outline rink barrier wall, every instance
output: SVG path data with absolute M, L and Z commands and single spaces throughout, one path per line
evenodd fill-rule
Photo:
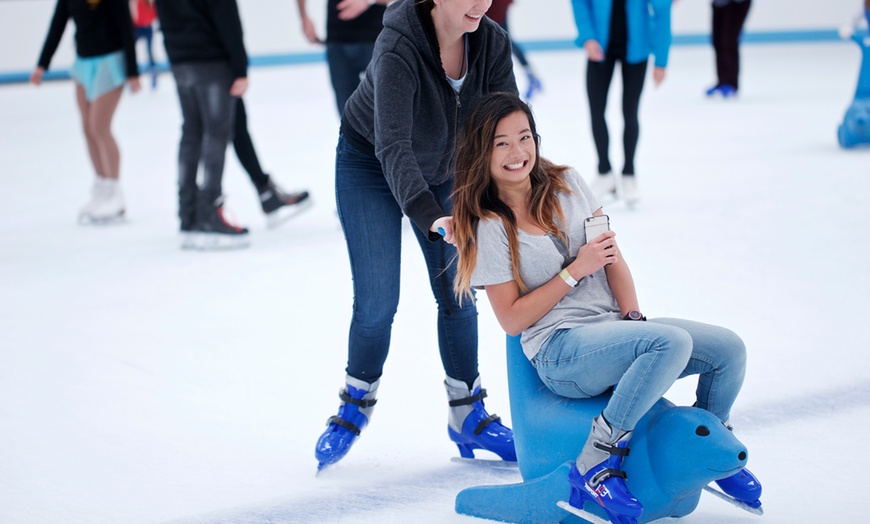
M 744 44 L 764 44 L 807 43 L 843 41 L 837 29 L 820 29 L 815 30 L 748 32 L 741 37 Z M 268 55 L 257 55 L 250 57 L 250 68 L 305 65 L 325 62 L 325 52 L 305 52 Z M 559 39 L 555 40 L 539 40 L 518 42 L 525 52 L 541 52 L 579 50 L 573 39 Z M 672 46 L 710 45 L 711 38 L 708 32 L 698 34 L 678 34 L 673 36 Z M 0 84 L 26 83 L 29 79 L 31 71 L 21 72 L 0 72 Z M 69 80 L 69 69 L 48 70 L 42 79 L 45 81 Z M 162 72 L 168 71 L 168 63 L 162 61 L 157 67 Z

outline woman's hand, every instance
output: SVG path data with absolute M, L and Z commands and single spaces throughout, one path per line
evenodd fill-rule
M 128 78 L 127 83 L 132 93 L 136 93 L 140 90 L 141 86 L 140 81 L 138 76 Z
M 311 19 L 306 15 L 302 17 L 302 31 L 309 43 L 316 44 L 321 44 L 322 42 L 317 35 L 315 27 Z
M 655 86 L 657 87 L 664 81 L 666 74 L 666 69 L 663 67 L 654 67 L 653 74 L 653 78 Z
M 615 240 L 615 233 L 612 231 L 608 231 L 589 241 L 579 249 L 576 259 L 568 266 L 568 270 L 572 277 L 578 281 L 586 276 L 594 273 L 606 265 L 612 264 L 618 261 L 620 255 L 618 247 Z
M 248 88 L 248 80 L 245 76 L 241 78 L 236 78 L 231 86 L 230 91 L 230 95 L 234 97 L 241 98 L 244 94 Z
M 604 60 L 604 53 L 598 41 L 591 39 L 585 42 L 583 46 L 587 53 L 588 58 L 592 61 L 597 62 Z
M 368 0 L 341 0 L 336 7 L 338 11 L 338 18 L 343 21 L 347 21 L 352 20 L 358 17 L 370 7 L 370 4 Z
M 44 68 L 40 66 L 35 69 L 34 70 L 31 75 L 29 81 L 33 84 L 37 86 L 41 84 L 43 76 L 45 72 Z
M 447 216 L 437 219 L 430 228 L 430 231 L 438 233 L 442 235 L 444 241 L 450 244 L 455 244 L 455 242 L 452 227 L 452 216 Z

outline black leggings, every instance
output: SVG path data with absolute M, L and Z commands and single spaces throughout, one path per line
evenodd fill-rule
M 593 134 L 599 160 L 598 169 L 599 174 L 605 174 L 611 171 L 609 156 L 609 136 L 605 116 L 608 93 L 616 63 L 620 60 L 623 83 L 623 97 L 622 106 L 625 125 L 623 138 L 625 162 L 622 173 L 626 175 L 634 175 L 634 158 L 639 135 L 638 111 L 640 98 L 644 83 L 647 66 L 647 61 L 633 64 L 627 63 L 620 58 L 608 55 L 602 62 L 588 61 L 586 79 Z
M 739 41 L 741 32 L 751 4 L 751 0 L 747 0 L 737 3 L 733 2 L 723 6 L 713 6 L 712 34 L 712 42 L 715 50 L 718 81 L 717 85 L 728 84 L 738 89 L 739 63 Z
M 264 173 L 259 161 L 250 135 L 248 129 L 246 109 L 242 97 L 236 99 L 236 113 L 234 125 L 233 145 L 238 159 L 256 188 L 260 193 L 268 188 L 269 176 Z

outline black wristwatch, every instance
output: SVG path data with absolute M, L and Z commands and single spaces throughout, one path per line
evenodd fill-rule
M 638 321 L 647 321 L 646 317 L 641 314 L 638 310 L 630 310 L 623 318 L 623 320 Z

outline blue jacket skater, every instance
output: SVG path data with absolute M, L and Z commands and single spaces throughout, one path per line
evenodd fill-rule
M 627 41 L 626 63 L 639 63 L 648 59 L 650 54 L 654 55 L 654 66 L 663 68 L 667 67 L 669 49 L 671 42 L 671 0 L 625 0 L 626 7 Z M 613 0 L 572 0 L 574 16 L 579 36 L 575 42 L 580 48 L 587 40 L 596 40 L 606 54 L 609 39 L 610 23 Z

